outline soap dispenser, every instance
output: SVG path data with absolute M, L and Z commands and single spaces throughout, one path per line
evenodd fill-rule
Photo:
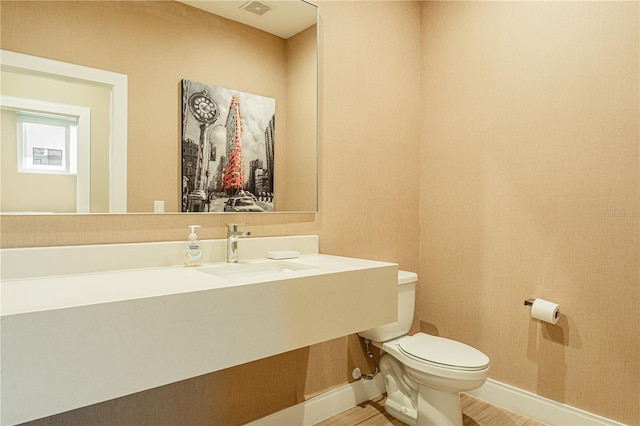
M 199 228 L 199 225 L 190 225 L 189 227 L 191 230 L 188 239 L 185 244 L 184 252 L 185 258 L 185 266 L 188 267 L 198 266 L 200 265 L 203 253 L 201 244 L 198 240 L 195 232 L 195 228 Z

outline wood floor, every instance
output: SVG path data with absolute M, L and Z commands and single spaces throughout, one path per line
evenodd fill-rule
M 492 405 L 464 393 L 460 395 L 463 412 L 463 426 L 544 426 L 538 422 L 501 408 Z M 344 412 L 316 424 L 315 426 L 354 426 L 358 425 L 369 426 L 407 426 L 403 422 L 390 416 L 384 409 L 385 396 L 383 395 L 373 400 L 366 402 Z

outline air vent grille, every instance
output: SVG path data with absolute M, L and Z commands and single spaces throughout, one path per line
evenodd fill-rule
M 272 7 L 263 2 L 259 1 L 250 1 L 246 3 L 240 8 L 261 16 L 268 12 Z

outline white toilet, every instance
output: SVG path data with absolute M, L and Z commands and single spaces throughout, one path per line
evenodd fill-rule
M 398 321 L 358 333 L 361 337 L 371 340 L 372 344 L 381 349 L 380 371 L 385 380 L 387 395 L 385 410 L 394 417 L 411 425 L 462 425 L 462 415 L 459 392 L 475 389 L 483 385 L 488 376 L 489 366 L 489 358 L 477 349 L 459 342 L 422 333 L 407 337 L 413 320 L 417 274 L 405 271 L 398 271 Z

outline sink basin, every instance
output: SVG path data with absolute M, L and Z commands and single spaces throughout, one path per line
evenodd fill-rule
M 233 263 L 213 265 L 200 267 L 196 269 L 197 271 L 222 278 L 248 278 L 260 276 L 261 278 L 275 276 L 280 276 L 287 273 L 316 268 L 318 267 L 297 263 L 281 261 L 274 261 L 272 262 L 250 263 Z

